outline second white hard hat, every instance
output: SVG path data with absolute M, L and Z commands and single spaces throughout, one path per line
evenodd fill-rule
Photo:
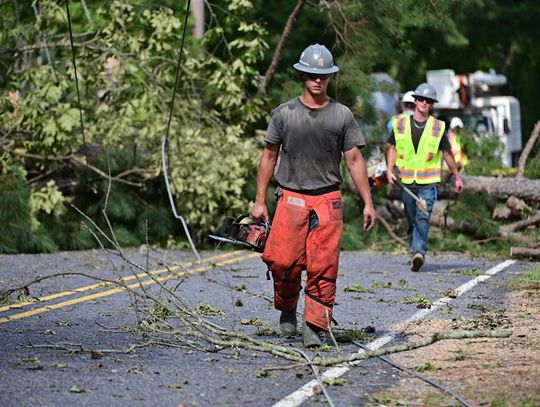
M 405 93 L 402 98 L 402 103 L 415 103 L 415 100 L 413 96 L 414 95 L 414 91 L 409 91 Z
M 453 117 L 450 122 L 450 129 L 458 127 L 463 128 L 464 126 L 464 124 L 462 120 L 458 117 Z

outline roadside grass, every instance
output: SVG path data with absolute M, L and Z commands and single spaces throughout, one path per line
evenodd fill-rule
M 524 399 L 516 400 L 505 395 L 501 395 L 494 398 L 491 403 L 491 407 L 538 407 L 538 405 L 534 400 Z
M 527 289 L 540 290 L 540 266 L 536 266 L 536 267 L 529 271 L 520 275 L 514 279 L 511 283 L 514 288 Z

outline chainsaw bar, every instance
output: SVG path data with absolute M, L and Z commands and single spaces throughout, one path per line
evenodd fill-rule
M 400 181 L 399 176 L 394 174 L 395 176 L 395 180 L 398 186 L 401 188 L 417 202 L 417 203 L 416 207 L 422 212 L 429 217 L 429 214 L 427 210 L 427 206 L 426 201 L 422 198 L 420 198 L 415 194 Z
M 253 246 L 247 243 L 237 240 L 225 237 L 214 235 L 207 235 L 211 238 L 218 241 L 223 242 L 229 243 L 231 244 L 240 246 L 252 249 L 254 247 Z

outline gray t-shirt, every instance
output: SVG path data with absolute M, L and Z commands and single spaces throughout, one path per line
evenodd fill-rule
M 313 109 L 305 106 L 298 97 L 279 106 L 273 111 L 271 120 L 268 126 L 265 141 L 272 144 L 281 144 L 280 158 L 276 176 L 277 181 L 283 188 L 299 191 L 312 191 L 339 185 L 342 181 L 340 170 L 340 164 L 343 153 L 355 147 L 362 148 L 365 142 L 357 122 L 349 108 L 331 99 L 329 104 L 322 108 Z

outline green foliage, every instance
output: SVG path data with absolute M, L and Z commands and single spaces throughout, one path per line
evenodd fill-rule
M 453 206 L 450 212 L 455 221 L 462 221 L 466 222 L 468 226 L 467 231 L 473 236 L 480 238 L 485 238 L 498 235 L 499 224 L 491 219 L 491 214 L 497 202 L 487 192 L 475 193 L 465 190 L 461 195 L 455 206 Z
M 24 173 L 20 167 L 13 167 L 9 173 L 0 175 L 0 222 L 3 226 L 3 230 L 0 236 L 0 253 L 17 253 L 21 251 L 32 252 L 40 251 L 49 252 L 56 250 L 56 246 L 43 227 L 34 217 L 31 205 L 31 189 L 24 183 Z
M 445 229 L 431 228 L 429 238 L 429 250 L 453 251 L 477 255 L 481 254 L 486 256 L 509 252 L 511 247 L 517 245 L 512 237 L 504 239 L 493 239 L 494 236 L 499 236 L 500 223 L 492 220 L 491 215 L 496 205 L 496 200 L 487 193 L 475 193 L 465 190 L 460 196 L 456 203 L 450 207 L 448 214 L 460 228 L 460 232 L 451 228 Z M 466 271 L 471 275 L 476 275 L 477 271 Z
M 64 203 L 65 199 L 59 189 L 54 180 L 47 181 L 46 187 L 35 189 L 32 192 L 30 199 L 31 208 L 33 212 L 39 211 L 43 211 L 47 214 L 51 214 L 55 209 L 59 207 Z
M 403 57 L 395 59 L 389 72 L 396 72 L 393 76 L 403 84 L 405 89 L 413 88 L 425 80 L 425 69 L 439 69 L 450 68 L 461 74 L 492 69 L 507 76 L 508 84 L 501 89 L 502 93 L 516 96 L 520 100 L 523 136 L 524 142 L 540 115 L 540 108 L 536 102 L 540 78 L 533 73 L 540 70 L 540 47 L 536 39 L 540 34 L 540 27 L 537 22 L 540 16 L 540 10 L 535 0 L 525 0 L 518 2 L 509 2 L 505 0 L 468 0 L 464 1 L 447 2 L 447 8 L 441 13 L 453 21 L 453 27 L 459 27 L 460 35 L 449 35 L 449 30 L 426 27 L 408 30 L 406 52 Z M 415 19 L 419 12 L 404 13 Z M 416 7 L 423 7 L 423 3 L 418 3 Z
M 474 175 L 491 175 L 492 171 L 503 168 L 502 161 L 500 157 L 504 147 L 497 135 L 491 134 L 481 138 L 477 138 L 470 132 L 465 132 L 461 138 L 464 152 L 470 160 L 464 170 L 467 174 Z
M 345 329 L 343 330 L 336 330 L 334 333 L 335 338 L 338 343 L 346 343 L 356 341 L 364 343 L 368 343 L 373 339 L 373 335 L 368 334 L 364 329 Z
M 416 304 L 418 308 L 430 308 L 432 304 L 432 301 L 428 299 L 428 298 L 421 295 L 415 295 L 413 296 L 405 297 L 402 301 L 403 304 Z
M 537 407 L 538 403 L 535 401 L 533 396 L 529 397 L 526 396 L 516 400 L 514 396 L 500 395 L 494 398 L 491 402 L 491 407 Z
M 527 178 L 534 179 L 540 179 L 540 155 L 538 155 L 528 161 L 525 170 L 525 175 Z
M 73 33 L 87 32 L 77 38 L 75 48 L 84 130 L 83 135 L 66 24 L 66 10 L 52 0 L 45 0 L 39 3 L 41 16 L 37 21 L 32 13 L 21 12 L 16 26 L 13 9 L 2 3 L 0 21 L 13 29 L 1 32 L 2 43 L 15 48 L 26 46 L 29 51 L 0 55 L 0 64 L 8 74 L 3 76 L 0 109 L 9 113 L 0 116 L 1 141 L 0 158 L 5 174 L 16 163 L 22 164 L 29 174 L 46 174 L 32 194 L 33 209 L 27 223 L 41 221 L 64 249 L 93 247 L 89 233 L 63 202 L 69 199 L 101 226 L 105 226 L 101 212 L 104 206 L 109 183 L 81 166 L 71 169 L 69 176 L 80 180 L 77 192 L 56 188 L 46 182 L 66 175 L 66 160 L 75 152 L 86 154 L 89 146 L 101 146 L 111 153 L 111 173 L 138 183 L 142 180 L 136 174 L 145 172 L 143 188 L 136 188 L 113 182 L 106 209 L 121 244 L 131 245 L 144 241 L 147 232 L 151 241 L 163 241 L 180 232 L 171 216 L 160 175 L 162 139 L 166 133 L 174 85 L 183 20 L 167 7 L 149 7 L 118 1 L 96 4 L 91 9 L 96 24 L 90 28 L 79 5 L 73 5 Z M 254 123 L 263 116 L 264 99 L 253 96 L 262 82 L 257 68 L 266 47 L 264 40 L 265 32 L 259 24 L 244 19 L 253 7 L 248 0 L 229 1 L 220 19 L 213 21 L 204 39 L 199 42 L 187 35 L 172 114 L 168 151 L 168 166 L 178 211 L 194 229 L 194 236 L 201 242 L 211 228 L 216 227 L 223 215 L 245 211 L 250 202 L 243 195 L 246 176 L 255 172 L 259 152 L 250 136 Z M 97 155 L 92 154 L 86 159 L 107 175 L 109 170 L 103 148 Z M 47 47 L 54 66 L 48 64 L 41 47 L 37 46 L 45 37 L 60 45 Z M 25 251 L 19 243 L 9 250 Z M 55 157 L 44 161 L 38 157 Z
M 64 6 L 55 0 L 39 1 L 40 16 L 36 19 L 30 7 L 12 7 L 18 3 L 0 2 L 0 70 L 0 112 L 0 163 L 2 182 L 12 185 L 2 192 L 2 217 L 24 228 L 24 233 L 11 230 L 13 237 L 2 237 L 1 251 L 18 251 L 90 248 L 96 244 L 79 215 L 68 206 L 71 202 L 94 219 L 99 226 L 108 230 L 102 215 L 109 183 L 81 165 L 63 158 L 99 145 L 100 154 L 86 154 L 87 161 L 107 174 L 109 170 L 104 149 L 110 150 L 111 174 L 144 185 L 140 188 L 113 182 L 106 207 L 121 244 L 138 244 L 146 241 L 164 243 L 184 233 L 171 215 L 161 177 L 161 142 L 167 130 L 186 1 L 134 2 L 113 1 L 90 4 L 94 25 L 88 23 L 80 3 L 72 3 L 72 24 L 76 36 L 75 56 L 80 89 L 85 141 L 82 132 Z M 540 50 L 536 40 L 538 8 L 532 0 L 510 6 L 501 0 L 451 2 L 435 0 L 425 4 L 410 0 L 367 2 L 345 0 L 325 9 L 313 2 L 306 4 L 283 50 L 276 75 L 267 92 L 273 106 L 300 93 L 302 87 L 292 66 L 306 46 L 317 41 L 330 47 L 341 70 L 330 85 L 329 94 L 350 106 L 364 125 L 366 135 L 381 140 L 385 135 L 377 114 L 368 102 L 370 93 L 382 87 L 371 78 L 371 71 L 387 71 L 407 89 L 424 80 L 426 69 L 452 68 L 461 73 L 492 68 L 509 76 L 509 91 L 521 98 L 524 119 L 530 124 L 538 107 L 520 96 L 519 92 L 531 99 L 539 79 L 532 74 L 540 61 Z M 257 160 L 261 142 L 251 137 L 255 128 L 264 128 L 268 118 L 267 99 L 258 96 L 259 87 L 294 2 L 277 0 L 270 6 L 261 0 L 215 0 L 207 3 L 207 31 L 202 42 L 187 34 L 170 125 L 168 166 L 178 212 L 185 217 L 199 243 L 221 223 L 222 216 L 245 212 L 255 194 Z M 362 212 L 356 200 L 346 194 L 343 250 L 358 250 L 374 243 L 393 250 L 395 245 L 380 225 L 369 235 L 362 230 Z M 464 136 L 465 150 L 472 161 L 466 170 L 469 174 L 486 174 L 502 165 L 495 157 L 500 146 L 494 137 L 478 141 Z M 486 219 L 490 205 L 469 200 L 456 208 L 455 218 L 470 211 L 476 238 L 487 238 L 495 226 Z M 431 233 L 430 246 L 459 250 L 471 249 L 469 236 L 445 232 Z M 532 157 L 525 175 L 538 178 L 540 161 Z M 492 250 L 505 247 L 509 242 L 491 241 L 480 248 Z M 373 190 L 376 204 L 384 199 L 384 188 Z M 63 186 L 63 178 L 78 182 L 76 191 Z M 269 209 L 273 213 L 274 197 L 269 190 Z M 21 198 L 24 204 L 16 206 L 7 200 Z M 49 65 L 45 51 L 49 52 L 53 64 Z
M 344 288 L 344 292 L 350 292 L 363 293 L 367 291 L 365 288 L 364 288 L 359 284 L 352 284 L 354 285 L 347 286 Z
M 423 363 L 415 367 L 415 370 L 420 373 L 431 371 L 436 371 L 437 369 L 435 366 L 428 362 L 424 363 Z
M 527 289 L 531 289 L 540 290 L 540 266 L 536 267 L 514 279 L 512 283 L 513 286 L 522 288 Z
M 207 316 L 219 316 L 226 315 L 224 311 L 210 304 L 206 303 L 199 303 L 194 307 L 194 311 L 199 314 Z

